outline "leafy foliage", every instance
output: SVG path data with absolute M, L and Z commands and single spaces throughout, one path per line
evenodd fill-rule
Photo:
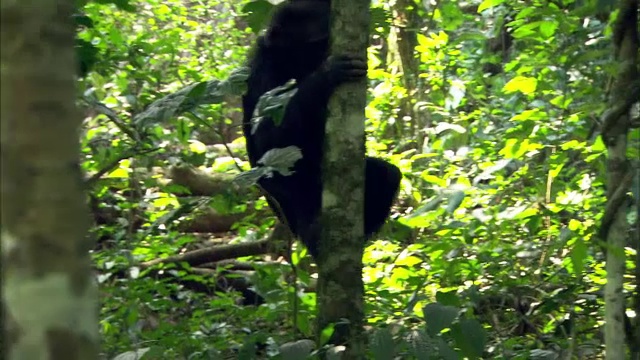
M 475 5 L 444 1 L 428 8 L 414 1 L 374 4 L 374 37 L 369 53 L 370 100 L 366 109 L 368 152 L 396 163 L 404 173 L 401 195 L 392 220 L 365 252 L 366 311 L 371 329 L 370 354 L 375 359 L 451 359 L 470 358 L 517 359 L 596 356 L 601 350 L 602 288 L 605 273 L 597 231 L 604 204 L 604 146 L 597 133 L 611 73 L 610 15 L 594 1 L 581 4 L 529 3 L 506 1 L 483 1 Z M 148 265 L 152 261 L 208 248 L 211 244 L 252 245 L 267 237 L 276 220 L 257 193 L 243 187 L 272 171 L 286 172 L 301 154 L 291 147 L 264 157 L 264 173 L 248 172 L 239 119 L 239 100 L 246 74 L 242 68 L 249 45 L 265 22 L 273 5 L 266 1 L 151 1 L 88 2 L 77 19 L 79 57 L 84 71 L 79 83 L 85 120 L 82 131 L 83 169 L 87 171 L 97 243 L 93 254 L 103 293 L 102 330 L 109 358 L 154 344 L 144 357 L 177 359 L 294 357 L 312 351 L 307 342 L 283 346 L 312 336 L 315 309 L 314 274 L 303 249 L 260 257 L 248 255 L 204 267 L 186 261 Z M 277 91 L 260 110 L 281 112 L 288 95 Z M 266 301 L 258 306 L 241 306 L 237 300 L 254 290 Z M 177 170 L 183 167 L 203 172 L 200 176 L 179 182 Z M 190 231 L 210 215 L 218 231 Z M 638 159 L 638 129 L 631 135 L 630 158 Z M 633 250 L 626 250 L 631 270 L 635 266 Z M 246 288 L 226 286 L 246 281 Z

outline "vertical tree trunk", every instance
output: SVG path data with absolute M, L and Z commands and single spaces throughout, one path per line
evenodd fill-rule
M 613 87 L 609 102 L 609 107 L 603 116 L 602 136 L 608 152 L 607 165 L 607 204 L 599 236 L 607 241 L 607 257 L 606 261 L 607 281 L 605 288 L 605 333 L 606 359 L 615 360 L 626 358 L 625 336 L 634 336 L 625 330 L 624 318 L 626 305 L 623 289 L 623 277 L 625 270 L 625 258 L 623 250 L 627 243 L 629 233 L 629 224 L 627 220 L 627 214 L 630 209 L 630 200 L 627 194 L 629 190 L 633 176 L 627 153 L 627 144 L 630 125 L 630 108 L 639 98 L 638 59 L 639 42 L 638 37 L 638 0 L 622 0 L 613 36 L 615 48 L 615 58 L 620 63 L 619 73 Z M 637 347 L 637 340 L 627 338 L 632 347 Z
M 364 359 L 365 346 L 363 298 L 362 259 L 364 244 L 364 110 L 366 103 L 366 81 L 342 85 L 334 95 L 329 105 L 329 116 L 326 127 L 327 136 L 323 168 L 324 187 L 322 217 L 322 233 L 318 260 L 318 334 L 331 324 L 335 325 L 331 344 L 347 345 L 345 359 Z M 369 35 L 369 14 L 370 0 L 332 0 L 332 54 L 345 54 L 356 55 L 366 59 Z
M 419 63 L 416 54 L 415 49 L 418 44 L 417 33 L 420 26 L 420 19 L 415 0 L 394 0 L 392 7 L 392 11 L 396 26 L 391 28 L 395 36 L 389 36 L 390 41 L 395 38 L 397 52 L 400 62 L 403 83 L 407 93 L 402 99 L 400 104 L 401 110 L 395 125 L 399 135 L 403 137 L 403 131 L 405 126 L 409 126 L 409 138 L 416 138 L 416 133 L 423 122 L 417 118 L 421 116 L 420 112 L 414 109 L 416 102 L 420 100 L 422 94 L 418 88 L 418 67 Z M 410 118 L 409 124 L 405 124 L 407 118 Z M 418 140 L 416 144 L 422 144 L 422 140 Z M 422 132 L 419 137 L 423 137 Z
M 86 235 L 88 222 L 79 161 L 78 127 L 81 121 L 80 114 L 75 107 L 75 86 L 74 27 L 71 16 L 74 8 L 74 0 L 47 1 L 43 0 L 21 1 L 2 1 L 0 55 L 2 71 L 1 86 L 1 213 L 2 242 L 4 333 L 3 349 L 7 359 L 97 359 L 99 350 L 97 291 L 91 271 L 88 251 L 90 247 Z

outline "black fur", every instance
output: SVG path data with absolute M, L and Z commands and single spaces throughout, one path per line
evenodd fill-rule
M 254 168 L 263 155 L 271 149 L 297 145 L 301 150 L 304 157 L 296 163 L 293 176 L 276 174 L 271 178 L 262 178 L 259 183 L 268 194 L 268 202 L 279 218 L 287 223 L 294 234 L 301 238 L 313 257 L 317 257 L 318 230 L 316 221 L 320 212 L 322 191 L 321 168 L 328 100 L 337 86 L 345 82 L 360 79 L 366 75 L 366 60 L 346 57 L 327 59 L 329 47 L 329 20 L 330 12 L 328 2 L 303 0 L 286 3 L 276 11 L 265 35 L 259 37 L 250 65 L 251 70 L 248 82 L 248 89 L 243 99 L 244 121 L 244 131 L 250 163 Z M 402 175 L 397 167 L 380 159 L 366 157 L 365 200 L 365 232 L 367 239 L 380 229 L 389 215 L 391 205 L 396 196 Z M 288 104 L 281 124 L 277 127 L 271 119 L 264 119 L 253 134 L 249 123 L 260 96 L 272 89 L 282 85 L 291 79 L 296 79 L 298 90 Z

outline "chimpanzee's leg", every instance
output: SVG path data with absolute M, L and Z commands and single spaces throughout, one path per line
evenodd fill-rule
M 383 226 L 389 216 L 391 206 L 397 195 L 402 177 L 400 170 L 394 165 L 387 162 L 381 159 L 367 157 L 365 175 L 366 175 L 365 186 L 365 235 L 368 239 Z

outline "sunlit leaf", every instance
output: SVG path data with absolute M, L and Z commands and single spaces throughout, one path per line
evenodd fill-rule
M 503 0 L 483 0 L 478 7 L 477 12 L 480 13 L 485 10 L 496 6 L 501 4 L 505 1 Z
M 114 170 L 106 175 L 106 177 L 111 178 L 127 178 L 129 177 L 129 173 L 128 169 L 120 167 Z
M 321 331 L 320 338 L 320 345 L 325 345 L 330 339 L 334 332 L 334 328 L 335 328 L 334 324 L 330 324 Z
M 541 35 L 546 38 L 549 38 L 554 35 L 558 27 L 558 22 L 556 21 L 546 20 L 541 22 L 539 27 Z
M 514 115 L 511 119 L 511 121 L 526 121 L 524 120 L 532 121 L 536 121 L 543 120 L 548 118 L 548 114 L 540 109 L 535 108 L 537 109 L 531 109 L 525 110 L 518 114 Z
M 207 149 L 205 144 L 197 140 L 189 140 L 189 148 L 191 152 L 198 153 L 198 154 L 205 153 Z
M 159 197 L 153 200 L 153 205 L 157 207 L 162 208 L 169 206 L 178 206 L 180 205 L 175 196 L 167 196 L 165 193 L 165 196 Z
M 422 259 L 418 257 L 414 256 L 407 256 L 403 257 L 399 257 L 396 261 L 396 265 L 400 265 L 410 267 L 422 263 Z
M 422 179 L 427 182 L 442 187 L 446 187 L 447 183 L 446 179 L 439 178 L 439 177 L 423 173 L 421 176 Z
M 561 145 L 561 149 L 564 150 L 581 150 L 585 148 L 586 144 L 586 142 L 575 140 L 571 140 L 562 144 Z
M 507 93 L 512 93 L 518 91 L 522 93 L 527 95 L 532 93 L 536 91 L 537 85 L 537 79 L 530 77 L 520 76 L 516 76 L 506 84 L 503 89 Z

